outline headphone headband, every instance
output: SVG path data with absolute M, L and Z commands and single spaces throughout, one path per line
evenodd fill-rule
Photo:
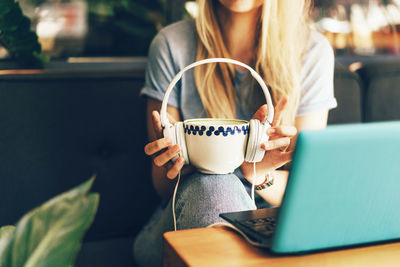
M 273 118 L 274 114 L 274 110 L 271 97 L 268 88 L 265 83 L 261 77 L 254 69 L 247 65 L 239 61 L 231 59 L 225 58 L 210 58 L 195 62 L 189 65 L 184 68 L 178 73 L 176 75 L 172 80 L 169 85 L 165 93 L 163 100 L 160 114 L 161 116 L 161 123 L 163 127 L 170 125 L 170 123 L 167 117 L 167 105 L 170 94 L 178 81 L 179 81 L 183 74 L 185 72 L 190 69 L 203 64 L 214 63 L 230 63 L 241 66 L 249 70 L 253 78 L 258 82 L 262 89 L 264 93 L 268 107 L 268 114 L 264 121 L 262 122 L 264 125 L 267 120 L 271 125 Z

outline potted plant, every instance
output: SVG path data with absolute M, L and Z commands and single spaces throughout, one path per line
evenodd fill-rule
M 41 53 L 41 48 L 36 33 L 30 30 L 30 19 L 24 16 L 18 2 L 11 0 L 0 0 L 0 43 L 8 52 L 11 58 L 17 61 L 20 67 L 28 68 L 42 68 L 46 62 L 46 58 Z
M 40 266 L 44 267 L 63 266 L 67 267 L 74 266 L 75 259 L 81 245 L 81 242 L 84 234 L 91 224 L 97 211 L 100 196 L 96 193 L 88 193 L 93 183 L 94 177 L 90 180 L 60 195 L 55 197 L 24 215 L 15 226 L 4 226 L 0 228 L 0 266 L 15 267 L 23 266 L 27 267 Z

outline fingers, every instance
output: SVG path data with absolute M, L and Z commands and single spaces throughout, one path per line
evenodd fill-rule
M 290 138 L 288 137 L 282 137 L 284 138 L 274 139 L 262 144 L 261 147 L 263 149 L 267 151 L 272 150 L 283 148 L 281 149 L 284 150 L 290 145 Z
M 166 137 L 164 138 L 158 139 L 145 145 L 144 150 L 146 154 L 150 156 L 155 154 L 161 151 L 162 150 L 167 148 L 172 145 L 172 142 L 170 138 Z
M 178 174 L 181 170 L 184 165 L 184 159 L 181 157 L 179 157 L 174 164 L 167 172 L 167 178 L 172 179 L 174 179 Z
M 157 138 L 161 138 L 162 137 L 163 129 L 161 121 L 161 117 L 159 112 L 155 110 L 153 111 L 152 112 L 152 117 L 153 127 L 156 133 Z M 167 117 L 170 123 L 173 125 L 177 122 L 176 121 L 169 113 L 167 113 Z
M 265 104 L 261 106 L 254 115 L 252 119 L 256 119 L 262 122 L 262 120 L 263 122 L 268 113 L 268 106 L 269 105 Z
M 276 125 L 281 119 L 282 115 L 282 111 L 283 111 L 285 107 L 288 102 L 288 98 L 287 96 L 283 96 L 276 106 L 274 112 L 274 118 L 272 124 L 272 125 Z M 268 113 L 268 106 L 266 103 L 259 108 L 255 114 L 254 113 L 253 119 L 257 119 L 260 121 L 264 121 Z
M 288 97 L 287 96 L 283 96 L 276 106 L 274 111 L 274 116 L 273 120 L 272 125 L 276 125 L 281 119 L 282 115 L 282 111 L 283 111 L 288 101 Z
M 154 158 L 153 161 L 156 166 L 161 167 L 171 160 L 176 156 L 177 156 L 180 151 L 180 149 L 178 145 L 176 145 L 169 147 L 167 150 Z
M 166 175 L 170 179 L 174 179 L 182 168 L 185 162 L 183 158 L 179 157 L 173 165 L 171 161 L 175 156 L 177 156 L 180 151 L 179 145 L 172 145 L 172 141 L 166 137 L 167 138 L 162 138 L 155 141 L 147 144 L 144 149 L 146 154 L 150 156 L 155 156 L 153 160 L 154 164 L 159 167 L 166 167 L 168 170 Z M 160 153 L 158 156 L 157 153 Z M 161 153 L 160 152 L 166 150 Z
M 280 136 L 293 137 L 297 134 L 297 130 L 296 127 L 283 125 L 284 126 L 273 127 L 269 127 L 271 128 L 267 129 L 267 134 L 271 137 L 276 136 Z
M 163 129 L 162 127 L 160 113 L 159 115 L 158 111 L 153 111 L 152 113 L 152 117 L 153 127 L 155 131 L 157 138 L 158 138 L 162 137 L 162 133 Z
M 182 168 L 185 162 L 183 158 L 179 157 L 173 165 L 171 161 L 181 151 L 178 145 L 171 146 L 172 142 L 170 138 L 166 137 L 162 138 L 163 134 L 163 129 L 159 112 L 154 110 L 151 114 L 152 118 L 153 125 L 156 135 L 158 139 L 150 143 L 146 144 L 144 150 L 147 155 L 155 157 L 153 159 L 154 164 L 159 167 L 166 167 L 168 170 L 166 175 L 170 179 L 174 179 Z M 176 120 L 169 114 L 167 112 L 167 117 L 171 124 L 175 124 Z

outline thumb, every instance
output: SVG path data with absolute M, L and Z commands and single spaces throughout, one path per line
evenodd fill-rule
M 160 116 L 159 112 L 154 110 L 152 113 L 152 117 L 153 127 L 157 138 L 161 138 L 162 136 L 162 132 L 163 130 L 161 122 Z

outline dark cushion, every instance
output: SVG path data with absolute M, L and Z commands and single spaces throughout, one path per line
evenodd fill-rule
M 358 72 L 364 83 L 365 90 L 364 105 L 364 119 L 366 122 L 377 121 L 400 120 L 400 110 L 399 106 L 400 100 L 400 60 L 381 63 L 378 62 L 365 64 Z
M 334 84 L 334 93 L 338 104 L 337 108 L 330 111 L 328 119 L 328 124 L 351 123 L 356 123 L 362 121 L 361 103 L 361 99 L 362 93 L 360 79 L 358 75 L 350 71 L 344 66 L 340 64 L 336 63 L 335 67 Z
M 126 237 L 105 239 L 101 240 L 85 242 L 79 253 L 78 257 L 76 261 L 76 267 L 104 266 L 121 267 L 134 267 L 133 250 L 133 238 L 128 236 Z
M 93 72 L 74 69 L 70 71 L 46 71 L 33 75 L 24 72 L 0 76 L 0 204 L 0 225 L 14 224 L 24 213 L 54 196 L 82 182 L 95 174 L 97 175 L 92 192 L 100 192 L 100 204 L 96 218 L 86 237 L 87 241 L 130 236 L 135 235 L 150 215 L 159 201 L 151 185 L 149 159 L 144 155 L 143 148 L 147 139 L 146 135 L 145 100 L 139 97 L 139 90 L 144 82 L 144 64 L 136 67 L 120 69 L 112 64 L 105 70 L 97 70 Z

